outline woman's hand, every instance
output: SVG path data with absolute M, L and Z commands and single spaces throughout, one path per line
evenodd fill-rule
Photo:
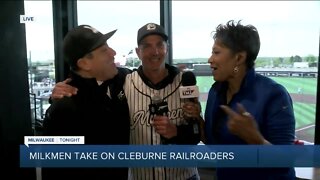
M 184 103 L 183 107 L 182 108 L 183 111 L 185 116 L 189 118 L 189 117 L 198 118 L 202 115 L 200 115 L 201 111 L 201 108 L 199 103 L 193 102 L 187 101 L 189 102 Z
M 205 132 L 204 128 L 205 124 L 203 119 L 201 115 L 201 107 L 199 102 L 191 102 L 189 101 L 185 103 L 182 108 L 186 119 L 191 119 L 196 120 L 199 126 L 200 130 L 200 137 L 202 142 L 204 143 L 206 142 L 205 137 Z
M 222 105 L 220 106 L 229 117 L 227 124 L 227 126 L 230 132 L 235 135 L 239 137 L 245 141 L 249 144 L 269 144 L 269 142 L 263 137 L 258 129 L 256 121 L 252 115 L 248 112 L 246 110 L 239 102 L 237 105 L 237 110 L 238 112 L 233 111 L 232 109 L 227 106 Z

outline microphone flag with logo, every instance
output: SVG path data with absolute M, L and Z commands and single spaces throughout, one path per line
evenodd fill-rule
M 181 79 L 182 86 L 179 88 L 180 96 L 182 99 L 186 99 L 191 102 L 196 103 L 198 103 L 199 91 L 198 85 L 197 87 L 196 84 L 196 78 L 193 72 L 189 71 L 185 71 L 182 75 L 182 81 Z M 199 128 L 199 124 L 197 119 L 195 117 L 191 117 L 191 116 L 185 113 L 185 117 L 188 124 L 193 124 L 193 133 L 200 136 Z

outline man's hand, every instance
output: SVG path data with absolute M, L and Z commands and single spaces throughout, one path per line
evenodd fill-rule
M 63 96 L 71 97 L 73 95 L 77 94 L 78 89 L 74 87 L 67 84 L 67 83 L 72 81 L 71 80 L 70 78 L 67 79 L 61 82 L 58 82 L 54 87 L 52 91 L 51 97 L 54 101 L 54 99 L 59 99 L 65 97 Z
M 155 131 L 164 137 L 168 139 L 172 138 L 173 137 L 177 136 L 177 130 L 176 125 L 170 123 L 169 118 L 166 116 L 156 116 L 153 118 L 153 122 L 152 125 L 155 129 Z

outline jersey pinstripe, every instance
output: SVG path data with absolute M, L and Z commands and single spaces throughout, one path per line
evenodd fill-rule
M 164 88 L 159 90 L 154 89 L 145 84 L 136 70 L 132 73 L 127 75 L 124 87 L 125 92 L 128 102 L 130 114 L 130 144 L 141 145 L 159 145 L 161 142 L 160 136 L 150 124 L 152 117 L 149 112 L 149 104 L 154 93 L 158 93 L 168 104 L 168 110 L 169 108 L 168 116 L 171 123 L 178 125 L 184 123 L 182 107 L 185 100 L 180 98 L 178 86 L 180 86 L 182 72 L 180 73 L 174 78 L 173 83 L 169 84 Z M 200 179 L 198 173 L 197 168 L 171 168 L 158 167 L 154 168 L 129 168 L 129 180 L 185 180 L 195 175 L 195 179 Z

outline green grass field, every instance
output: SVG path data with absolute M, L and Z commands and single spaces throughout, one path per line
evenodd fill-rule
M 270 77 L 273 79 L 277 82 L 281 84 L 287 89 L 289 93 L 298 93 L 298 89 L 300 88 L 300 93 L 306 95 L 314 95 L 315 98 L 316 96 L 317 79 L 315 78 L 299 78 L 293 77 L 295 78 L 285 77 Z M 294 109 L 296 120 L 296 129 L 297 129 L 308 126 L 308 125 L 315 124 L 315 113 L 316 109 L 315 104 L 306 103 L 298 102 L 294 102 L 293 107 L 294 105 Z M 212 77 L 213 76 L 197 76 L 197 84 L 201 93 L 207 93 L 209 90 L 214 81 Z M 201 103 L 202 107 L 202 111 L 204 114 L 206 103 L 207 102 L 203 101 Z
M 293 107 L 294 105 L 294 109 L 296 121 L 296 129 L 298 129 L 306 126 L 311 124 L 315 124 L 315 112 L 316 108 L 315 104 L 310 104 L 304 103 L 294 102 Z
M 297 78 L 279 77 L 272 77 L 270 78 L 281 84 L 287 89 L 289 93 L 296 93 L 298 92 L 298 88 L 301 88 L 302 92 L 301 93 L 305 94 L 316 95 L 317 79 L 315 78 Z M 197 76 L 197 84 L 199 87 L 200 92 L 208 92 L 210 88 L 214 81 L 212 77 L 213 76 Z
M 279 77 L 272 77 L 272 79 L 281 84 L 287 89 L 289 93 L 297 93 L 299 87 L 302 91 L 301 93 L 305 94 L 316 95 L 317 79 L 315 78 L 297 78 Z

